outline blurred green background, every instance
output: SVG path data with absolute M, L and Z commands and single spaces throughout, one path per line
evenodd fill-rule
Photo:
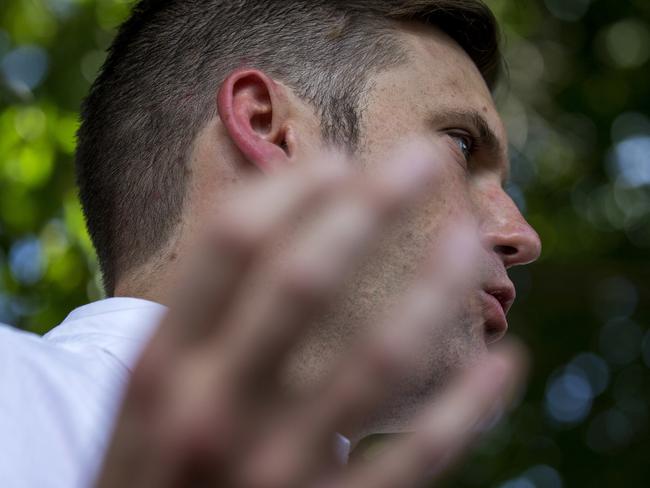
M 502 22 L 510 76 L 495 95 L 510 133 L 514 169 L 509 191 L 541 235 L 545 250 L 537 265 L 512 271 L 520 295 L 511 315 L 511 329 L 526 340 L 535 358 L 530 386 L 516 413 L 499 426 L 449 482 L 449 486 L 472 487 L 528 488 L 650 486 L 650 439 L 648 427 L 650 400 L 650 90 L 650 0 L 501 0 L 489 2 Z M 130 2 L 123 0 L 0 0 L 0 321 L 41 333 L 58 324 L 72 308 L 101 297 L 97 267 L 75 193 L 72 159 L 79 104 L 102 62 L 116 26 L 128 13 Z

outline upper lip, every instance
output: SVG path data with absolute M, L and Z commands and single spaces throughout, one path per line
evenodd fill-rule
M 512 305 L 515 299 L 516 293 L 514 287 L 510 281 L 487 286 L 483 288 L 484 296 L 484 310 L 485 317 L 484 331 L 487 343 L 495 342 L 504 336 L 508 327 L 506 316 Z

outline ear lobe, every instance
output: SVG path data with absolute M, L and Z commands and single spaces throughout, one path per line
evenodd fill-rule
M 232 72 L 221 86 L 217 99 L 218 110 L 221 120 L 232 140 L 244 156 L 248 160 L 265 173 L 271 173 L 277 168 L 288 164 L 286 119 L 288 111 L 285 97 L 281 95 L 281 88 L 263 73 L 257 70 L 248 69 Z

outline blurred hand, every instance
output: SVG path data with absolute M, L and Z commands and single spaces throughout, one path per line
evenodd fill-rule
M 353 437 L 364 421 L 413 367 L 419 344 L 431 335 L 431 329 L 442 314 L 446 297 L 463 285 L 463 277 L 471 273 L 471 259 L 458 249 L 458 233 L 450 232 L 447 250 L 434 254 L 398 305 L 385 313 L 383 326 L 351 348 L 326 380 L 298 398 L 288 396 L 280 385 L 290 354 L 309 329 L 308 324 L 328 307 L 336 307 L 336 291 L 387 224 L 437 184 L 440 167 L 448 156 L 445 147 L 413 145 L 370 175 L 354 171 L 351 164 L 333 158 L 291 169 L 248 184 L 219 216 L 198 254 L 190 275 L 135 370 L 98 484 L 100 488 L 213 486 L 238 488 L 343 487 L 357 488 L 410 487 L 439 475 L 474 440 L 482 424 L 504 403 L 521 380 L 524 358 L 518 347 L 507 347 L 488 355 L 457 378 L 414 423 L 414 431 L 374 460 L 345 467 L 336 461 L 334 446 L 337 431 Z M 267 253 L 298 220 L 309 224 L 281 259 L 270 260 Z M 264 288 L 246 285 L 262 275 L 274 277 Z

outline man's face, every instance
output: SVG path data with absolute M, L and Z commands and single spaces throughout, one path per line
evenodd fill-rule
M 407 26 L 402 31 L 411 59 L 408 63 L 374 77 L 363 115 L 359 157 L 364 171 L 373 171 L 374 163 L 382 160 L 406 139 L 422 136 L 441 141 L 448 146 L 450 156 L 443 164 L 439 183 L 423 203 L 405 216 L 379 245 L 379 252 L 366 260 L 346 291 L 346 301 L 314 327 L 314 333 L 301 352 L 296 373 L 298 380 L 312 379 L 324 372 L 353 336 L 373 325 L 368 323 L 404 292 L 413 279 L 422 263 L 432 251 L 442 230 L 469 217 L 479 223 L 481 241 L 480 278 L 466 295 L 456 297 L 456 303 L 449 303 L 452 318 L 432 329 L 431 341 L 412 380 L 368 427 L 370 432 L 395 431 L 419 404 L 445 382 L 453 370 L 470 361 L 505 333 L 504 315 L 514 299 L 514 290 L 505 270 L 509 267 L 534 261 L 540 254 L 540 243 L 537 234 L 527 223 L 501 186 L 508 173 L 507 141 L 504 128 L 494 106 L 491 95 L 478 70 L 466 53 L 449 37 L 428 27 Z

